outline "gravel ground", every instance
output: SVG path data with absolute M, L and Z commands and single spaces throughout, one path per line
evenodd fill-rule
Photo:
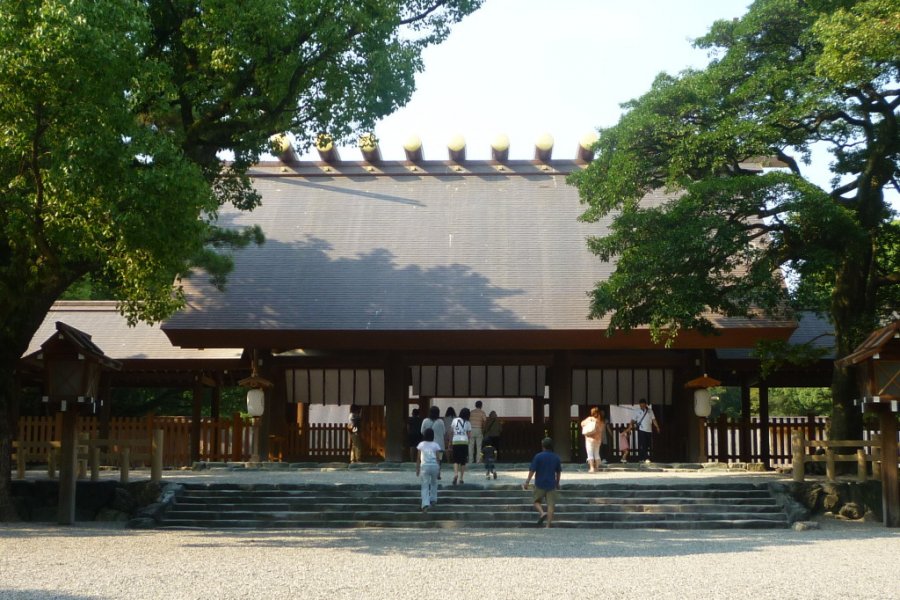
M 101 524 L 80 524 L 70 527 L 30 524 L 0 525 L 0 599 L 58 598 L 67 600 L 256 598 L 275 599 L 416 599 L 435 597 L 487 600 L 538 596 L 557 599 L 614 598 L 893 599 L 900 599 L 900 580 L 895 571 L 900 550 L 900 531 L 877 524 L 820 519 L 821 529 L 798 532 L 791 530 L 676 531 L 646 530 L 432 530 L 388 529 L 260 531 L 142 531 Z M 412 471 L 338 471 L 230 472 L 225 470 L 165 472 L 168 481 L 319 483 L 415 483 Z M 666 482 L 780 480 L 782 476 L 715 472 L 609 473 L 589 475 L 571 468 L 564 471 L 563 484 L 597 481 L 648 483 L 649 477 Z M 520 482 L 526 473 L 517 469 L 501 472 L 497 483 Z M 146 475 L 135 471 L 133 481 Z
M 805 598 L 900 599 L 900 580 L 891 569 L 900 553 L 900 532 L 876 524 L 825 521 L 821 530 L 710 531 L 468 530 L 302 530 L 283 532 L 138 531 L 98 526 L 0 526 L 0 598 L 129 599 L 185 598 L 350 599 L 495 598 L 547 597 L 552 598 Z

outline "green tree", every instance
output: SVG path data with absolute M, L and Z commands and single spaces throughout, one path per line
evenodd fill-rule
M 710 50 L 711 62 L 705 69 L 658 76 L 648 93 L 623 105 L 627 111 L 615 126 L 600 131 L 594 163 L 571 177 L 587 207 L 581 219 L 592 222 L 608 216 L 612 223 L 608 236 L 591 239 L 588 245 L 603 261 L 617 261 L 613 275 L 593 289 L 591 316 L 611 315 L 611 330 L 649 325 L 657 342 L 671 342 L 683 327 L 713 332 L 712 314 L 743 317 L 786 313 L 786 292 L 780 269 L 791 269 L 802 281 L 793 303 L 823 303 L 835 330 L 837 354 L 846 355 L 895 307 L 900 271 L 896 258 L 898 228 L 884 194 L 887 188 L 898 189 L 900 75 L 900 9 L 894 0 L 756 0 L 743 18 L 717 22 L 695 45 Z M 849 438 L 861 435 L 860 417 L 852 402 L 856 387 L 850 371 L 836 368 L 832 379 L 834 437 Z M 834 180 L 826 189 L 812 183 L 804 172 L 813 146 L 829 149 Z M 787 168 L 757 173 L 746 165 L 774 156 Z M 668 191 L 667 201 L 653 207 L 642 199 L 653 190 Z
M 250 210 L 260 201 L 247 176 L 247 169 L 269 146 L 271 136 L 286 131 L 305 141 L 325 132 L 337 141 L 371 128 L 376 120 L 409 101 L 423 48 L 445 38 L 451 25 L 478 7 L 480 0 L 294 0 L 248 3 L 219 0 L 0 0 L 0 433 L 0 521 L 14 518 L 10 496 L 10 403 L 14 400 L 14 367 L 53 302 L 74 283 L 86 277 L 116 300 L 128 319 L 155 322 L 170 314 L 183 302 L 177 277 L 187 275 L 192 265 L 203 266 L 220 285 L 231 264 L 221 247 L 261 240 L 259 231 L 225 233 L 211 226 L 219 207 L 226 203 Z

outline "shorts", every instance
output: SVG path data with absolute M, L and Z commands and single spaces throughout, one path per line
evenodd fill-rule
M 554 508 L 558 497 L 558 490 L 555 489 L 551 490 L 545 490 L 536 486 L 533 488 L 533 500 L 535 503 L 540 502 L 545 499 L 547 504 L 548 508 Z
M 466 465 L 468 461 L 468 444 L 453 444 L 452 447 L 453 463 L 460 465 Z

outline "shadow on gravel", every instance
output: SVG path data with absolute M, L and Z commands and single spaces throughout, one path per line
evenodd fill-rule
M 178 544 L 185 548 L 307 549 L 340 550 L 375 556 L 396 555 L 413 558 L 456 558 L 464 555 L 491 558 L 575 558 L 588 556 L 600 558 L 637 558 L 670 557 L 758 551 L 764 548 L 789 544 L 796 547 L 830 541 L 871 540 L 900 542 L 900 531 L 887 529 L 877 524 L 825 522 L 822 529 L 800 532 L 789 529 L 755 530 L 702 530 L 680 531 L 658 530 L 561 529 L 549 530 L 535 528 L 519 529 L 318 529 L 261 531 L 233 530 L 132 530 L 109 524 L 66 527 L 53 525 L 0 525 L 0 543 L 26 537 L 63 538 L 83 538 L 89 548 L 90 538 L 124 538 L 166 536 L 178 536 Z M 73 600 L 90 597 L 70 596 Z M 6 597 L 0 587 L 0 598 Z M 24 595 L 16 598 L 40 597 Z
M 16 600 L 45 600 L 51 596 L 56 600 L 100 600 L 105 597 L 100 596 L 62 593 L 55 591 L 48 595 L 48 590 L 10 590 L 0 586 L 0 598 L 13 598 Z
M 756 551 L 771 546 L 814 544 L 820 542 L 853 539 L 900 541 L 900 532 L 870 529 L 854 531 L 852 526 L 847 529 L 798 532 L 789 529 L 756 531 L 741 530 L 721 531 L 710 530 L 690 531 L 636 530 L 557 530 L 529 529 L 507 530 L 463 530 L 457 529 L 427 530 L 395 529 L 308 530 L 292 532 L 198 532 L 194 541 L 185 541 L 184 546 L 200 548 L 235 546 L 246 548 L 295 548 L 351 551 L 375 556 L 398 555 L 413 558 L 456 558 L 463 556 L 490 558 L 577 558 L 587 556 L 602 558 L 635 558 L 668 557 Z

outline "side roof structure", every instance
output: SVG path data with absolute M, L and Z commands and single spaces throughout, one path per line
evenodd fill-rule
M 263 204 L 251 213 L 225 209 L 219 214 L 219 224 L 228 227 L 261 226 L 267 239 L 264 245 L 235 252 L 235 267 L 223 292 L 214 288 L 201 273 L 184 280 L 188 307 L 162 325 L 173 344 L 185 347 L 234 347 L 338 349 L 423 349 L 427 348 L 536 349 L 653 348 L 647 329 L 606 336 L 606 320 L 589 320 L 589 291 L 613 269 L 588 251 L 586 239 L 606 232 L 610 222 L 584 223 L 577 219 L 583 211 L 576 189 L 565 182 L 567 173 L 584 166 L 575 161 L 467 162 L 260 164 L 251 173 Z M 680 334 L 676 345 L 683 348 L 747 347 L 760 337 L 787 339 L 797 324 L 792 320 L 761 317 L 752 320 L 712 317 L 721 335 L 709 338 L 691 331 Z M 647 201 L 664 202 L 660 194 Z
M 58 321 L 67 326 L 90 334 L 90 342 L 103 349 L 104 355 L 122 364 L 122 369 L 114 375 L 118 385 L 133 385 L 183 383 L 189 380 L 193 373 L 204 370 L 247 369 L 246 361 L 241 361 L 243 348 L 217 348 L 203 349 L 181 348 L 173 346 L 159 326 L 140 323 L 131 327 L 117 309 L 114 301 L 57 301 L 52 307 L 32 339 L 20 364 L 26 369 L 35 362 L 29 359 L 41 352 L 41 344 L 56 333 Z

